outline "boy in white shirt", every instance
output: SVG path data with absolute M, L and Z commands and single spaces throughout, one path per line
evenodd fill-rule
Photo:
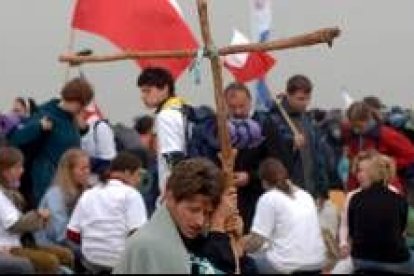
M 175 95 L 175 85 L 174 80 L 170 72 L 162 68 L 150 67 L 144 70 L 138 78 L 137 84 L 141 91 L 142 99 L 147 108 L 156 109 L 155 130 L 157 138 L 158 170 L 159 185 L 161 196 L 164 194 L 166 182 L 171 172 L 171 167 L 184 159 L 186 154 L 186 145 L 185 120 L 182 109 L 185 104 L 183 100 Z
M 104 273 L 111 272 L 113 267 L 117 264 L 122 252 L 124 251 L 127 238 L 147 222 L 147 211 L 141 194 L 136 190 L 140 179 L 139 171 L 140 173 L 141 163 L 139 159 L 130 153 L 121 153 L 111 162 L 107 183 L 99 185 L 87 191 L 83 194 L 76 207 L 69 223 L 67 235 L 70 241 L 81 244 L 81 249 L 83 257 L 83 263 L 88 271 L 95 273 Z
M 109 167 L 110 163 L 115 157 L 117 153 L 114 132 L 109 123 L 102 114 L 96 103 L 94 102 L 87 106 L 82 118 L 87 122 L 89 129 L 87 133 L 81 138 L 81 148 L 87 152 L 91 159 L 92 176 L 90 180 L 92 185 L 99 183 L 99 176 Z

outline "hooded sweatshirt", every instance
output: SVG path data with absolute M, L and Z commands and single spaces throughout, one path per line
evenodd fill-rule
M 30 167 L 27 169 L 32 181 L 34 199 L 37 205 L 49 187 L 56 168 L 61 157 L 69 148 L 80 148 L 80 134 L 79 129 L 75 123 L 73 115 L 65 111 L 59 107 L 60 100 L 54 99 L 41 106 L 38 112 L 31 117 L 24 125 L 12 133 L 9 138 L 11 144 L 20 148 L 27 148 L 28 145 L 36 150 L 32 155 L 33 161 Z M 43 131 L 41 124 L 41 118 L 46 117 L 53 122 L 53 127 L 51 131 Z

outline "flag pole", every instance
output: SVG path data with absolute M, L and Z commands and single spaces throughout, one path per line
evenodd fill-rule
M 67 47 L 67 51 L 69 52 L 73 52 L 75 43 L 75 29 L 72 27 L 71 27 L 68 44 Z M 68 82 L 70 76 L 71 64 L 66 64 L 64 74 L 64 84 Z

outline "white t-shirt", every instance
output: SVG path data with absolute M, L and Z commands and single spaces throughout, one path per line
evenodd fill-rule
M 164 191 L 167 180 L 170 174 L 170 168 L 164 156 L 164 154 L 175 152 L 180 152 L 185 153 L 186 148 L 184 119 L 182 112 L 177 108 L 170 108 L 161 111 L 156 117 L 155 128 L 157 137 L 158 149 L 158 163 L 159 185 L 160 191 Z
M 296 271 L 302 271 L 317 270 L 322 268 L 326 260 L 325 253 L 326 251 L 318 219 L 317 208 L 312 197 L 306 192 L 300 189 L 295 190 L 293 198 L 276 189 L 273 189 L 265 194 L 259 199 L 253 224 L 251 231 L 267 239 L 269 247 L 265 253 L 268 260 L 273 266 L 276 271 L 283 273 L 290 273 Z
M 0 247 L 17 247 L 21 246 L 20 239 L 20 235 L 11 233 L 8 229 L 18 222 L 21 216 L 21 213 L 10 200 L 6 197 L 4 193 L 0 189 Z
M 89 131 L 82 137 L 81 144 L 81 148 L 87 152 L 91 157 L 107 160 L 112 160 L 116 155 L 116 147 L 115 142 L 114 133 L 108 123 L 102 121 L 97 124 L 97 120 L 89 122 Z
M 142 196 L 137 190 L 117 180 L 111 180 L 105 185 L 99 185 L 85 192 L 81 197 L 73 213 L 70 221 L 68 225 L 68 230 L 81 234 L 81 242 L 82 252 L 84 256 L 88 261 L 102 266 L 113 267 L 117 264 L 121 255 L 125 248 L 127 238 L 130 232 L 137 229 L 147 222 L 147 213 Z

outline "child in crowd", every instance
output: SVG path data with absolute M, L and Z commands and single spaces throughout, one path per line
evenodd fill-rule
M 350 255 L 353 264 L 356 271 L 379 271 L 399 273 L 414 273 L 414 259 L 407 247 L 405 237 L 408 215 L 408 203 L 390 184 L 396 175 L 396 163 L 390 158 L 375 152 L 363 152 L 358 155 L 355 163 L 354 172 L 361 188 L 348 196 L 346 207 L 343 216 L 341 228 L 340 242 L 342 254 L 344 258 Z
M 373 150 L 386 155 L 394 159 L 397 167 L 397 173 L 395 178 L 389 183 L 402 192 L 406 192 L 409 199 L 414 193 L 414 146 L 409 139 L 399 132 L 385 125 L 378 116 L 377 112 L 373 111 L 370 106 L 363 102 L 355 102 L 347 111 L 347 115 L 349 122 L 345 123 L 343 127 L 343 139 L 345 144 L 349 150 L 349 158 L 354 159 L 361 152 Z M 359 184 L 356 176 L 351 174 L 349 178 L 347 187 L 349 191 L 357 189 Z
M 48 209 L 42 209 L 34 210 L 24 214 L 21 212 L 24 208 L 25 203 L 23 198 L 18 191 L 23 170 L 24 157 L 20 151 L 14 148 L 8 147 L 0 148 L 0 246 L 3 250 L 15 256 L 22 257 L 29 259 L 38 273 L 58 273 L 61 264 L 70 268 L 73 263 L 73 256 L 69 251 L 59 247 L 23 247 L 20 239 L 23 234 L 40 230 L 46 227 L 49 221 L 50 213 Z
M 137 190 L 137 186 L 140 180 L 141 161 L 132 154 L 123 152 L 119 154 L 111 163 L 106 183 L 100 184 L 85 192 L 81 197 L 73 213 L 68 226 L 67 237 L 72 241 L 81 245 L 81 249 L 83 257 L 83 264 L 87 270 L 93 273 L 109 273 L 118 262 L 122 252 L 125 250 L 126 239 L 143 225 L 147 222 L 147 213 L 144 202 L 141 195 Z
M 57 171 L 52 186 L 43 198 L 40 204 L 40 208 L 50 210 L 51 217 L 48 226 L 35 234 L 38 245 L 66 245 L 66 230 L 72 213 L 81 194 L 88 186 L 88 181 L 90 174 L 90 165 L 88 153 L 78 149 L 69 149 L 62 157 L 59 163 Z
M 255 253 L 256 264 L 260 273 L 320 273 L 326 264 L 326 251 L 318 219 L 317 208 L 314 200 L 310 194 L 296 186 L 289 179 L 288 172 L 281 162 L 272 158 L 264 161 L 260 167 L 259 174 L 267 191 L 259 200 L 250 236 L 246 236 L 246 252 Z
M 111 161 L 116 155 L 116 146 L 114 132 L 108 121 L 104 117 L 96 102 L 93 102 L 86 107 L 82 115 L 84 120 L 86 121 L 89 127 L 88 131 L 81 139 L 81 148 L 88 153 L 90 157 L 91 169 L 92 174 L 90 180 L 92 185 L 99 183 L 99 176 L 108 168 Z
M 10 133 L 7 138 L 10 144 L 24 150 L 27 160 L 25 167 L 27 170 L 26 174 L 24 194 L 26 199 L 30 205 L 37 206 L 49 188 L 61 157 L 68 149 L 73 148 L 80 147 L 81 141 L 81 134 L 84 134 L 88 127 L 80 115 L 82 111 L 93 100 L 94 92 L 92 86 L 83 78 L 75 78 L 64 85 L 61 91 L 61 99 L 54 99 L 44 104 L 40 105 L 38 111 L 25 122 L 23 127 L 19 127 Z

